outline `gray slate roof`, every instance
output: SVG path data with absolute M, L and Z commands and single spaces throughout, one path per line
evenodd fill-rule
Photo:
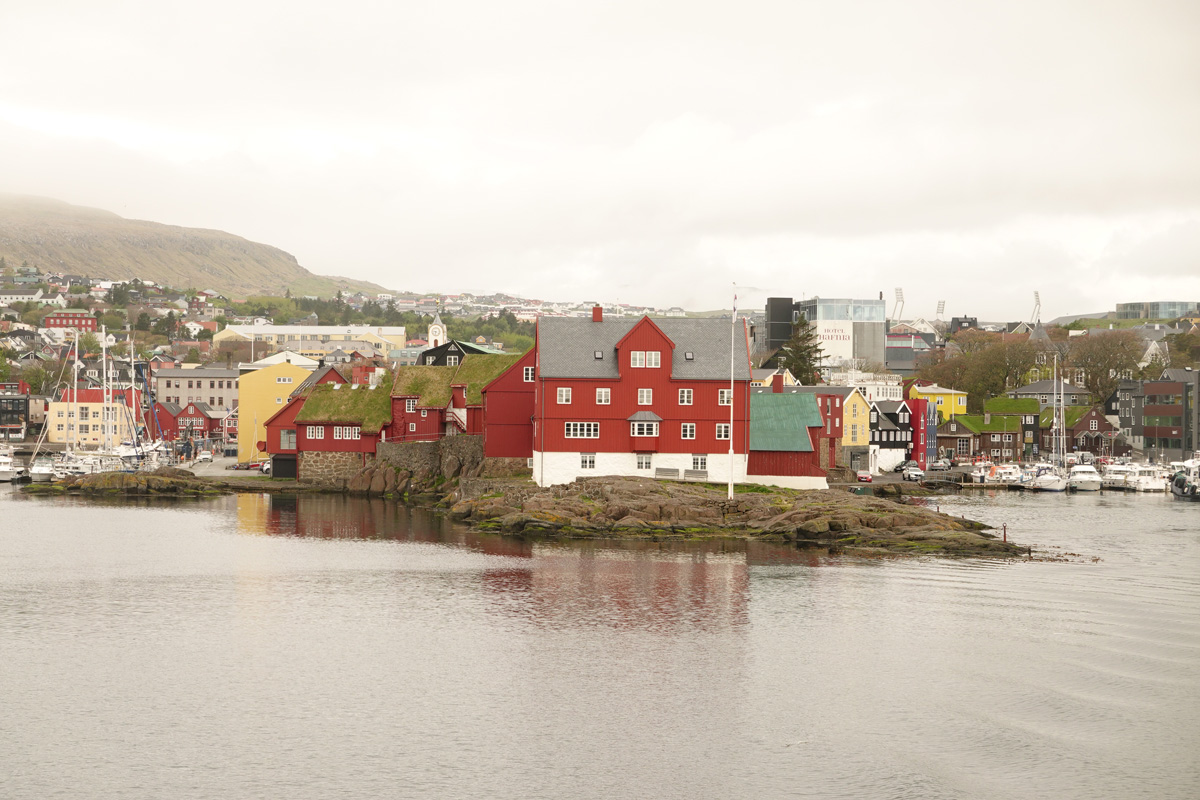
M 784 387 L 782 393 L 798 393 L 821 394 L 834 396 L 847 397 L 856 390 L 855 387 L 832 385 L 804 385 L 800 386 Z
M 197 368 L 193 369 L 158 369 L 153 374 L 154 378 L 212 378 L 235 379 L 239 378 L 239 370 L 235 368 L 231 369 L 221 368 Z
M 1166 381 L 1186 383 L 1197 383 L 1197 376 L 1200 375 L 1196 370 L 1179 368 L 1168 368 L 1163 371 L 1161 379 Z
M 1010 396 L 1029 394 L 1048 394 L 1054 392 L 1057 386 L 1053 379 L 1044 379 L 1006 392 Z M 1064 392 L 1086 393 L 1086 390 L 1076 386 L 1066 381 L 1059 380 Z
M 619 376 L 616 345 L 641 319 L 617 319 L 594 322 L 587 318 L 541 317 L 538 328 L 541 376 L 547 378 L 587 378 L 617 380 Z M 673 378 L 699 380 L 730 380 L 730 321 L 719 319 L 695 319 L 663 318 L 652 320 L 675 345 L 671 360 Z M 742 382 L 750 379 L 749 355 L 745 336 L 739 332 L 734 341 L 736 355 L 734 377 Z M 687 352 L 694 354 L 691 361 L 684 359 Z M 595 351 L 601 351 L 603 358 L 595 359 Z

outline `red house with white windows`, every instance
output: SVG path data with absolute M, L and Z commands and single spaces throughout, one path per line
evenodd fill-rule
M 187 438 L 204 439 L 224 439 L 224 412 L 210 407 L 207 403 L 195 402 L 180 404 L 159 401 L 153 406 L 150 427 L 158 433 L 164 441 L 186 440 Z
M 532 437 L 533 479 L 542 486 L 573 482 L 576 478 L 600 475 L 622 475 L 703 480 L 746 482 L 747 471 L 750 365 L 745 326 L 738 327 L 732 343 L 730 324 L 718 319 L 604 319 L 600 308 L 594 308 L 591 319 L 540 317 L 533 365 L 534 384 Z M 488 416 L 506 413 L 495 396 L 489 399 Z M 514 392 L 508 417 L 516 420 L 522 396 Z
M 384 432 L 387 441 L 426 441 L 459 434 L 483 435 L 485 431 L 483 390 L 522 359 L 531 355 L 468 354 L 455 366 L 437 366 L 417 365 L 397 367 L 392 392 L 392 411 L 391 422 Z
M 42 327 L 66 329 L 73 328 L 81 332 L 94 332 L 98 330 L 98 320 L 91 312 L 83 310 L 73 310 L 69 309 L 51 312 L 42 321 Z
M 482 391 L 483 403 L 484 457 L 511 458 L 531 458 L 533 454 L 533 428 L 532 421 L 535 408 L 536 360 L 536 348 L 524 354 L 509 368 L 485 387 Z

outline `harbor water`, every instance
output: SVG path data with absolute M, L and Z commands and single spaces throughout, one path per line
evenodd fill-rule
M 1007 526 L 1010 538 L 1033 547 L 1033 559 L 1005 561 L 836 556 L 773 543 L 538 542 L 485 534 L 388 501 L 326 496 L 243 495 L 198 501 L 132 504 L 30 496 L 0 485 L 0 796 L 7 798 L 281 798 L 380 797 L 482 798 L 1197 798 L 1200 782 L 1200 506 L 1159 495 L 1031 495 L 1001 492 L 932 500 L 944 511 Z

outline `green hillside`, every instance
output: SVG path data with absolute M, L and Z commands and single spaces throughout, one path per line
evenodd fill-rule
M 11 266 L 27 262 L 45 271 L 57 271 L 118 280 L 138 278 L 179 288 L 214 289 L 234 299 L 255 294 L 283 294 L 287 288 L 294 294 L 333 296 L 338 290 L 378 292 L 383 288 L 370 283 L 338 277 L 316 275 L 301 267 L 292 254 L 221 231 L 189 228 L 123 218 L 110 212 L 72 205 L 52 199 L 0 194 L 0 253 Z

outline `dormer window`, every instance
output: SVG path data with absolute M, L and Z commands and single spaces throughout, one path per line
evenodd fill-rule
M 603 351 L 597 350 L 594 353 L 594 360 L 603 360 Z
M 684 357 L 686 361 L 694 361 L 694 353 L 690 351 L 685 351 Z

